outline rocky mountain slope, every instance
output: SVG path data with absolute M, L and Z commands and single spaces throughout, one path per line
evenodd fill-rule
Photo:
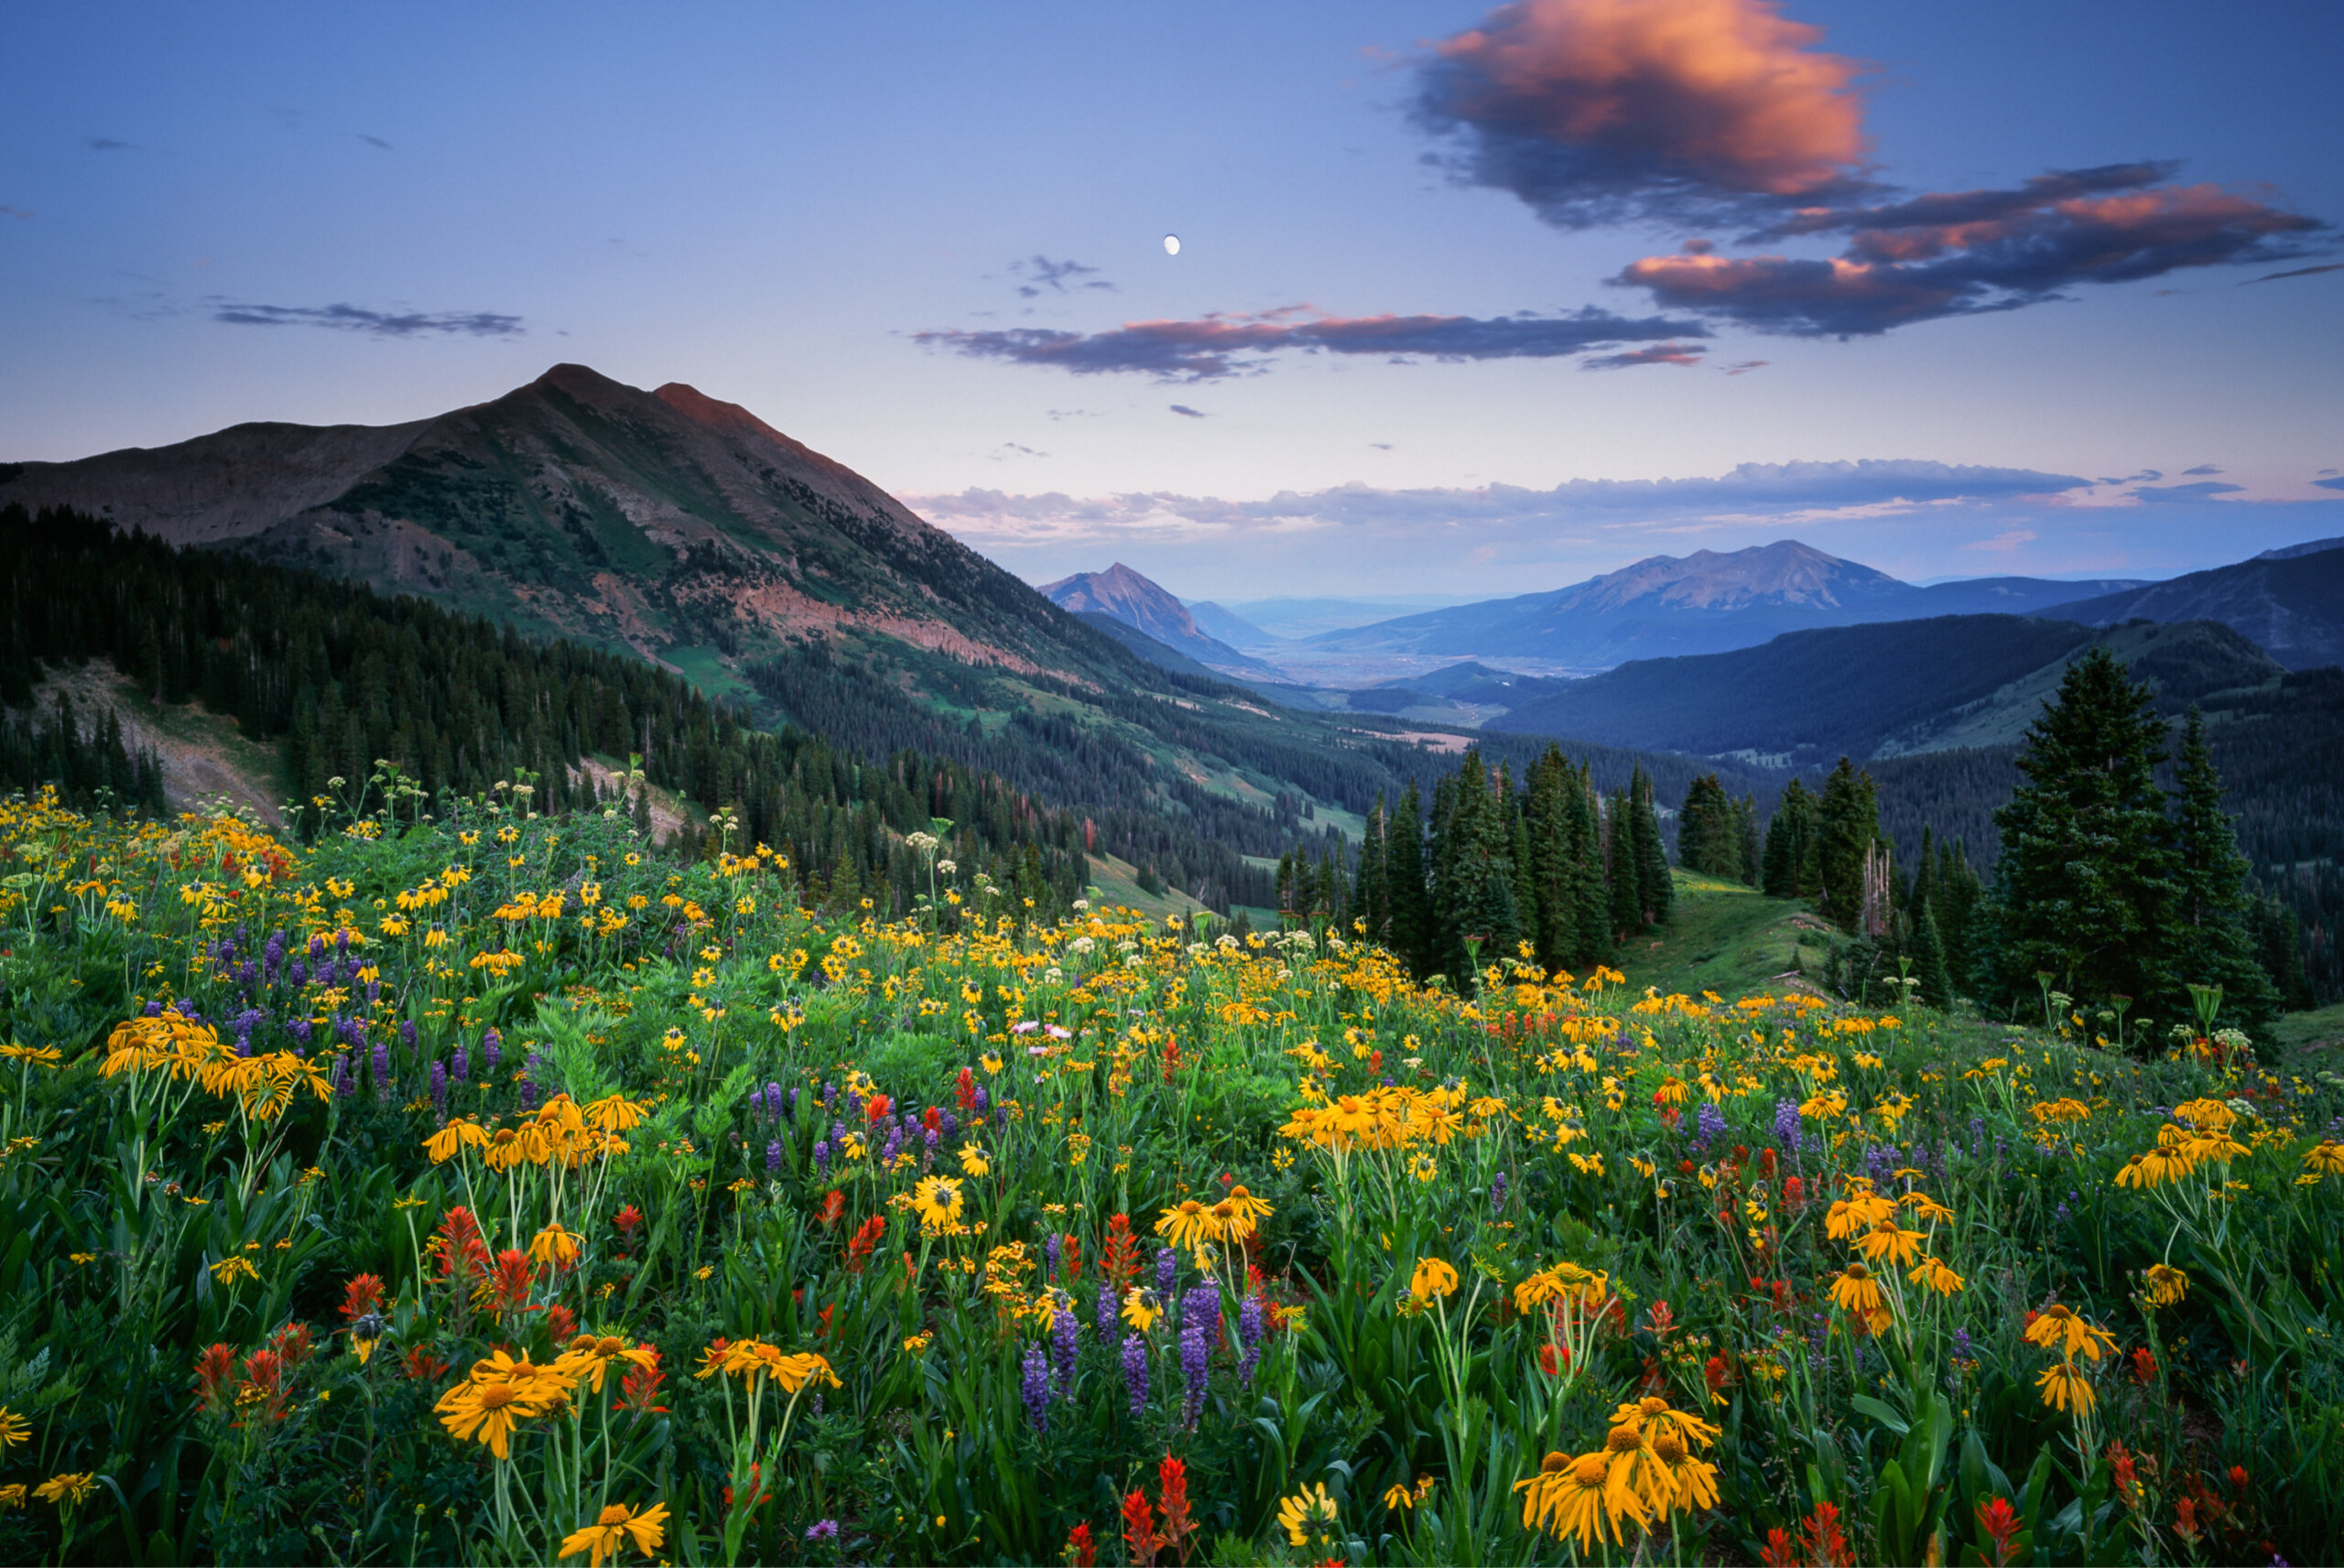
M 2268 552 L 2251 560 L 2058 606 L 2046 612 L 2099 627 L 2140 618 L 2164 622 L 2200 620 L 2219 622 L 2258 643 L 2286 668 L 2306 669 L 2344 662 L 2344 548 L 2336 541 L 2317 541 L 2327 548 L 2300 546 Z
M 1277 673 L 1232 646 L 1205 633 L 1184 602 L 1146 577 L 1119 561 L 1103 572 L 1078 573 L 1041 587 L 1039 591 L 1060 608 L 1078 614 L 1101 614 L 1145 633 L 1156 643 L 1188 659 L 1224 673 L 1254 677 L 1272 677 Z

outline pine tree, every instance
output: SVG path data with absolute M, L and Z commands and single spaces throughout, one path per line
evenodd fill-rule
M 1677 840 L 1678 862 L 1687 869 L 1709 877 L 1739 881 L 1742 873 L 1740 827 L 1737 816 L 1716 773 L 1697 776 L 1688 786 L 1680 808 Z
M 1671 915 L 1673 904 L 1673 883 L 1651 778 L 1639 766 L 1633 774 L 1630 796 L 1637 897 L 1646 925 L 1666 924 Z
M 1912 946 L 1913 975 L 1918 981 L 1919 999 L 1926 1004 L 1940 1011 L 1950 1008 L 1954 994 L 1945 958 L 1945 950 L 1933 908 L 1923 903 L 1915 921 Z
M 2272 978 L 2260 959 L 2249 925 L 2248 861 L 2237 849 L 2233 821 L 2222 806 L 2222 786 L 2207 744 L 2201 714 L 2193 705 L 2186 719 L 2176 779 L 2174 957 L 2182 982 L 2222 987 L 2224 1013 L 2249 1029 L 2265 1025 L 2282 1005 Z
M 1634 836 L 1628 794 L 1615 791 L 1606 801 L 1605 822 L 1606 876 L 1610 896 L 1610 920 L 1615 941 L 1641 933 L 1644 925 L 1634 853 Z
M 1388 823 L 1386 857 L 1389 869 L 1391 943 L 1419 979 L 1429 971 L 1429 919 L 1421 806 L 1416 784 L 1411 781 Z
M 2149 688 L 2135 685 L 2103 645 L 2068 665 L 2057 695 L 2028 730 L 2017 765 L 2024 782 L 1994 816 L 2002 845 L 1991 897 L 1981 912 L 1983 984 L 1987 1000 L 2002 1008 L 2035 1003 L 2038 971 L 2051 974 L 2053 986 L 2080 1000 L 2101 1003 L 2120 995 L 2134 998 L 2135 1017 L 2177 1020 L 2187 1016 L 2187 997 L 2172 932 L 2176 893 L 2172 829 L 2154 773 L 2165 755 L 2165 727 L 2154 711 Z
M 1736 880 L 1751 886 L 1757 886 L 1761 859 L 1757 803 L 1754 792 L 1748 793 L 1734 806 L 1734 820 L 1739 865 Z
M 1366 939 L 1388 946 L 1392 945 L 1389 871 L 1386 860 L 1386 808 L 1381 792 L 1364 824 L 1352 903 L 1356 917 L 1364 923 Z
M 1762 860 L 1760 886 L 1770 896 L 1785 898 L 1805 897 L 1815 890 L 1806 874 L 1811 856 L 1814 833 L 1815 796 L 1796 776 L 1786 784 L 1769 823 Z
M 1865 858 L 1879 836 L 1876 794 L 1868 773 L 1861 773 L 1844 755 L 1827 781 L 1817 813 L 1815 836 L 1816 885 L 1820 911 L 1844 927 L 1852 928 L 1861 913 Z

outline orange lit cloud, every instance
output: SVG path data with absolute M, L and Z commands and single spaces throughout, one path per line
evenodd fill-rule
M 1840 255 L 1819 260 L 1771 255 L 1727 258 L 1703 247 L 1633 261 L 1615 281 L 1647 289 L 1663 307 L 1700 311 L 1764 330 L 1807 335 L 1863 335 L 1936 318 L 2011 308 L 2056 297 L 2074 284 L 2133 282 L 2195 266 L 2266 263 L 2302 254 L 2301 238 L 2328 225 L 2215 185 L 2152 184 L 2171 172 L 2168 165 L 2140 164 L 2048 174 L 2014 189 L 1927 195 L 1886 207 L 1802 211 L 1772 231 L 1775 236 L 1838 231 L 1848 234 Z
M 1856 60 L 1819 50 L 1821 29 L 1784 18 L 1770 0 L 1523 0 L 1497 10 L 1481 26 L 1440 42 L 1424 70 L 1417 115 L 1430 127 L 1460 138 L 1460 171 L 1470 180 L 1514 191 L 1550 221 L 1569 227 L 1647 216 L 1695 217 L 1758 210 L 1786 200 L 1852 194 L 1866 150 Z
M 1172 382 L 1206 381 L 1258 371 L 1271 353 L 1286 350 L 1451 361 L 1564 357 L 1619 345 L 1709 335 L 1697 321 L 1655 317 L 1633 319 L 1591 307 L 1555 316 L 1519 315 L 1492 318 L 1390 314 L 1351 318 L 1308 314 L 1308 307 L 1296 306 L 1257 314 L 1210 314 L 1195 319 L 1139 321 L 1095 333 L 1040 329 L 928 331 L 913 334 L 915 341 L 970 356 L 1062 369 L 1074 373 L 1138 373 Z

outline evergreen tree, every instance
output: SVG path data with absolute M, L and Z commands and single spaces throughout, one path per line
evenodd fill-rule
M 1754 887 L 1758 881 L 1762 851 L 1759 836 L 1757 801 L 1753 791 L 1746 794 L 1734 806 L 1735 833 L 1740 866 L 1736 880 Z
M 1570 857 L 1573 866 L 1578 928 L 1577 964 L 1590 967 L 1613 952 L 1615 930 L 1607 874 L 1602 813 L 1590 766 L 1582 763 L 1569 790 Z
M 1814 795 L 1796 776 L 1785 786 L 1769 823 L 1762 856 L 1760 886 L 1769 897 L 1794 898 L 1809 895 L 1815 889 L 1804 873 L 1811 857 L 1815 807 Z
M 1876 792 L 1868 774 L 1858 772 L 1845 755 L 1827 780 L 1817 812 L 1815 838 L 1816 890 L 1821 913 L 1851 931 L 1861 914 L 1865 858 L 1879 837 Z
M 2147 687 L 2136 685 L 2103 645 L 2067 665 L 2057 696 L 2027 730 L 2017 765 L 2024 781 L 1994 817 L 2002 843 L 1991 896 L 1983 910 L 1986 999 L 2001 1008 L 2035 1003 L 2038 971 L 2051 974 L 2053 986 L 2080 1000 L 2101 1003 L 2119 995 L 2133 997 L 2138 1017 L 2175 1020 L 2188 1017 L 2187 995 L 2172 932 L 2176 890 L 2171 826 L 2154 773 L 2164 757 L 2165 730 Z
M 2237 849 L 2233 821 L 2222 806 L 2222 786 L 2207 744 L 2201 713 L 2193 704 L 2185 722 L 2176 783 L 2174 936 L 2179 979 L 2224 989 L 2223 1011 L 2247 1028 L 2260 1028 L 2280 1010 L 2280 997 L 2259 956 L 2249 925 L 2248 863 Z
M 1605 802 L 1606 873 L 1610 896 L 1610 920 L 1615 941 L 1641 933 L 1644 925 L 1634 849 L 1634 836 L 1628 794 L 1615 791 Z
M 1407 786 L 1388 825 L 1386 855 L 1390 892 L 1391 945 L 1420 979 L 1429 971 L 1429 915 L 1421 806 L 1417 785 L 1412 781 Z
M 1646 925 L 1666 924 L 1673 910 L 1673 883 L 1652 782 L 1639 764 L 1633 774 L 1630 794 L 1631 814 L 1637 899 Z
M 1365 939 L 1389 946 L 1391 943 L 1389 869 L 1386 860 L 1386 811 L 1383 796 L 1379 793 L 1373 808 L 1367 816 L 1363 830 L 1352 903 L 1356 917 L 1364 924 Z
M 1740 881 L 1742 874 L 1741 834 L 1739 817 L 1715 773 L 1697 777 L 1688 786 L 1680 809 L 1677 839 L 1678 862 L 1687 870 L 1722 880 Z
M 1914 978 L 1917 979 L 1920 1000 L 1939 1011 L 1951 1007 L 1953 992 L 1937 922 L 1931 905 L 1921 903 L 1915 920 L 1912 953 Z

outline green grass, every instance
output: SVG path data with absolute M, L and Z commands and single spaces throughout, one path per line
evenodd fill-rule
M 1754 992 L 1779 992 L 1791 984 L 1801 966 L 1796 943 L 1804 931 L 1819 943 L 1831 928 L 1800 901 L 1769 898 L 1758 891 L 1680 870 L 1674 871 L 1676 903 L 1667 926 L 1627 944 L 1621 966 L 1633 991 L 1655 986 L 1665 994 L 1715 992 L 1729 1001 Z
M 2272 1032 L 2281 1045 L 2289 1049 L 2330 1050 L 2344 1049 L 2344 1002 L 2323 1008 L 2284 1014 L 2272 1025 Z

